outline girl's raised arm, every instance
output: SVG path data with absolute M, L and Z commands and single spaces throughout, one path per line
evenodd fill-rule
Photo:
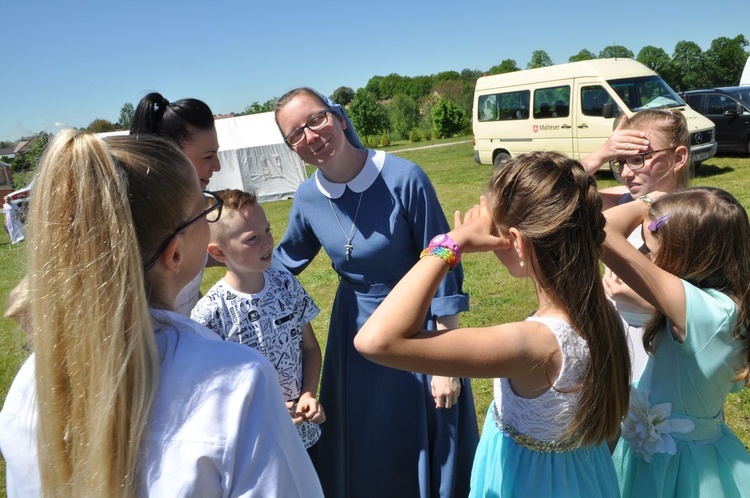
M 514 323 L 479 329 L 459 329 L 435 331 L 422 330 L 423 321 L 438 286 L 450 267 L 441 257 L 428 256 L 421 259 L 400 281 L 359 331 L 354 341 L 355 347 L 365 356 L 378 363 L 400 369 L 457 377 L 514 377 L 520 372 L 529 372 L 530 366 L 544 361 L 557 346 L 554 335 L 539 324 L 531 322 Z M 491 250 L 502 251 L 510 249 L 508 239 L 492 235 L 494 226 L 487 208 L 486 199 L 482 198 L 481 203 L 468 212 L 463 223 L 457 217 L 457 227 L 447 235 L 465 252 L 475 252 Z
M 637 228 L 649 214 L 649 203 L 635 201 L 611 208 L 604 212 L 607 222 L 605 229 L 606 235 L 602 260 L 619 278 L 670 320 L 672 327 L 672 335 L 677 340 L 683 343 L 686 333 L 686 299 L 683 285 L 680 279 L 655 265 L 649 258 L 631 245 L 627 240 L 627 235 Z M 658 247 L 649 247 L 651 251 L 658 250 Z M 650 230 L 647 226 L 644 230 Z

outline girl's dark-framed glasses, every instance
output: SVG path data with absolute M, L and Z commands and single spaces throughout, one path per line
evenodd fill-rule
M 671 147 L 632 155 L 625 158 L 619 158 L 608 162 L 612 171 L 617 174 L 621 174 L 625 165 L 627 164 L 631 171 L 636 171 L 644 167 L 646 159 L 651 157 L 659 152 L 676 149 L 676 147 Z
M 219 220 L 222 212 L 223 200 L 214 193 L 210 191 L 202 191 L 206 201 L 206 209 L 193 218 L 181 225 L 170 234 L 162 243 L 151 258 L 144 264 L 144 271 L 148 271 L 153 267 L 164 250 L 172 239 L 187 228 L 192 224 L 204 217 L 209 223 L 213 223 Z
M 328 110 L 323 110 L 312 115 L 303 126 L 296 128 L 289 133 L 284 139 L 289 147 L 293 147 L 299 144 L 305 138 L 305 128 L 315 131 L 323 126 L 327 123 L 328 117 L 327 119 Z

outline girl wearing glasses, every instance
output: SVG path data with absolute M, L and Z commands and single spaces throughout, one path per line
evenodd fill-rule
M 609 140 L 599 149 L 584 160 L 585 164 L 598 166 L 608 161 L 613 174 L 625 185 L 600 190 L 605 209 L 636 200 L 643 203 L 650 203 L 649 194 L 653 192 L 671 192 L 687 186 L 690 174 L 689 131 L 684 117 L 678 110 L 642 110 L 629 119 L 625 115 Z M 642 340 L 642 327 L 654 311 L 651 305 L 622 281 L 615 273 L 607 268 L 603 280 L 607 293 L 625 322 L 628 335 L 634 382 L 638 381 L 648 359 Z M 633 246 L 645 250 L 641 230 L 638 226 L 630 235 L 628 239 Z
M 8 496 L 272 496 L 322 496 L 317 476 L 287 415 L 274 368 L 256 351 L 220 340 L 204 327 L 172 311 L 175 294 L 202 269 L 208 238 L 208 222 L 218 220 L 222 207 L 215 197 L 202 194 L 193 166 L 174 145 L 157 137 L 112 137 L 104 141 L 91 134 L 67 131 L 54 138 L 40 163 L 30 210 L 28 265 L 29 306 L 35 351 L 15 378 L 0 414 L 0 449 L 6 462 Z
M 582 161 L 588 172 L 592 174 L 608 163 L 613 173 L 624 186 L 603 189 L 601 193 L 604 204 L 604 209 L 636 199 L 653 191 L 670 192 L 687 186 L 690 178 L 689 157 L 689 132 L 685 118 L 679 110 L 646 109 L 638 112 L 630 118 L 623 115 L 616 129 L 606 142 Z
M 219 146 L 213 115 L 210 109 L 204 102 L 192 98 L 182 99 L 171 103 L 159 93 L 154 92 L 148 94 L 141 99 L 134 113 L 130 134 L 135 136 L 156 135 L 168 139 L 177 145 L 191 162 L 197 173 L 202 189 L 206 189 L 214 172 L 221 170 L 217 153 Z M 200 297 L 200 286 L 203 274 L 202 269 L 193 281 L 188 283 L 176 297 L 175 307 L 178 312 L 188 316 Z M 206 255 L 206 262 L 210 261 Z M 211 260 L 210 264 L 217 264 Z
M 723 409 L 728 394 L 750 384 L 750 340 L 748 333 L 750 306 L 750 224 L 745 210 L 731 194 L 717 188 L 697 187 L 667 194 L 651 203 L 633 202 L 604 211 L 607 221 L 603 261 L 657 310 L 644 327 L 643 343 L 652 355 L 640 380 L 630 395 L 630 411 L 623 423 L 621 438 L 613 456 L 622 496 L 643 497 L 750 497 L 750 455 L 724 422 Z M 641 228 L 651 257 L 647 257 L 629 244 L 626 237 L 635 225 Z
M 471 463 L 479 436 L 469 380 L 428 376 L 379 366 L 362 357 L 353 346 L 354 336 L 372 312 L 419 257 L 420 251 L 437 235 L 448 231 L 448 224 L 429 179 L 418 166 L 396 156 L 363 148 L 343 110 L 310 88 L 299 88 L 284 95 L 277 101 L 276 122 L 288 145 L 307 163 L 318 167 L 314 175 L 300 186 L 291 209 L 288 227 L 274 254 L 274 261 L 297 275 L 304 270 L 323 247 L 340 279 L 333 307 L 323 367 L 320 397 L 328 416 L 319 441 L 312 449 L 313 459 L 327 497 L 434 497 L 465 496 L 468 492 Z M 457 326 L 457 313 L 468 309 L 468 296 L 462 292 L 463 269 L 459 266 L 443 279 L 423 319 L 426 329 Z

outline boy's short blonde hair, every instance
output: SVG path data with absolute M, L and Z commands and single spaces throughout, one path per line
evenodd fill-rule
M 210 243 L 222 244 L 226 243 L 226 237 L 232 226 L 232 220 L 235 214 L 244 206 L 248 204 L 253 205 L 258 204 L 256 192 L 252 191 L 249 192 L 237 189 L 225 189 L 213 192 L 223 201 L 222 215 L 218 221 L 210 224 Z

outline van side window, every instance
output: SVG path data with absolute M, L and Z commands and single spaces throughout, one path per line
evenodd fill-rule
M 478 121 L 498 121 L 524 119 L 528 119 L 529 113 L 530 90 L 519 91 L 478 96 Z
M 534 118 L 545 118 L 566 117 L 569 115 L 570 89 L 569 85 L 538 89 L 534 91 Z
M 581 111 L 584 116 L 593 116 L 602 117 L 604 104 L 612 101 L 607 91 L 601 86 L 596 85 L 592 86 L 585 86 L 581 88 Z
M 491 95 L 483 95 L 478 97 L 478 117 L 479 121 L 493 121 L 498 119 L 497 99 L 497 95 L 493 94 Z

